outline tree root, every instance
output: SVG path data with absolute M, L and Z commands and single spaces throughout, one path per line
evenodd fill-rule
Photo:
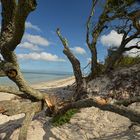
M 23 122 L 22 127 L 21 127 L 18 139 L 21 140 L 26 140 L 27 136 L 27 134 L 28 128 L 32 120 L 32 119 L 36 113 L 40 112 L 42 109 L 42 103 L 41 101 L 37 102 L 29 102 L 29 101 L 24 102 L 20 103 L 22 102 L 12 101 L 1 101 L 0 103 L 1 113 L 8 116 L 16 115 L 18 114 L 25 113 L 25 118 Z
M 113 104 L 99 104 L 96 100 L 92 99 L 83 99 L 85 100 L 76 101 L 78 102 L 73 102 L 71 103 L 66 105 L 57 112 L 56 115 L 59 115 L 64 113 L 68 110 L 74 108 L 79 108 L 77 109 L 81 108 L 92 107 L 96 107 L 102 110 L 106 111 L 110 111 L 118 114 L 122 116 L 126 117 L 132 121 L 133 122 L 135 122 L 140 123 L 140 113 L 136 111 L 129 109 L 126 107 Z
M 22 127 L 21 127 L 19 135 L 18 140 L 26 140 L 27 138 L 27 136 L 28 128 L 31 122 L 33 117 L 34 117 L 35 113 L 34 111 L 30 111 L 26 113 L 25 118 L 23 122 Z

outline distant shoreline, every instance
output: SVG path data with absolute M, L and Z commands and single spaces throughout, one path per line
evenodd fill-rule
M 69 73 L 52 73 L 54 72 L 50 73 L 47 73 L 43 72 L 45 73 L 35 72 L 24 72 L 23 74 L 25 79 L 28 83 L 29 85 L 38 84 L 46 82 L 50 82 L 53 81 L 67 78 L 73 76 L 73 74 Z M 10 85 L 15 86 L 15 84 L 6 77 L 0 77 L 0 85 Z
M 75 81 L 75 80 L 74 76 L 68 76 L 70 77 L 66 77 L 61 79 L 52 80 L 44 82 L 33 84 L 31 84 L 32 87 L 38 89 L 53 88 L 66 86 L 74 83 Z
M 34 89 L 41 90 L 43 89 L 44 90 L 52 89 L 64 87 L 68 85 L 72 85 L 75 81 L 75 80 L 74 76 L 70 76 L 72 77 L 69 77 L 57 80 L 47 81 L 49 82 L 44 82 L 36 84 L 31 84 L 30 86 L 34 88 Z M 10 100 L 14 98 L 16 96 L 12 94 L 1 92 L 0 91 L 1 96 L 0 101 L 5 100 Z
M 21 71 L 23 74 L 26 73 L 39 74 L 44 74 L 53 75 L 51 74 L 56 75 L 72 75 L 74 73 L 70 72 L 54 72 L 56 71 L 51 72 L 47 71 L 49 72 L 41 71 Z

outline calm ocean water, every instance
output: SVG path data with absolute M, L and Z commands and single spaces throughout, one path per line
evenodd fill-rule
M 46 72 L 47 73 L 41 72 L 23 72 L 24 77 L 27 81 L 29 84 L 35 84 L 43 82 L 51 81 L 65 78 L 72 76 L 72 73 L 65 73 L 67 72 L 63 73 L 51 72 L 53 73 L 49 72 L 48 73 Z M 13 85 L 15 84 L 6 77 L 0 77 L 0 85 Z

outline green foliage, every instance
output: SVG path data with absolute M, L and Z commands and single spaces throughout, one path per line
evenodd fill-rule
M 127 56 L 123 56 L 115 65 L 115 67 L 116 67 L 120 66 L 118 67 L 128 66 L 132 66 L 132 65 L 140 63 L 140 57 L 133 57 Z
M 53 125 L 56 126 L 60 126 L 66 123 L 68 123 L 74 114 L 78 113 L 78 109 L 72 109 L 68 110 L 65 114 L 61 115 L 60 115 L 53 117 L 52 122 Z
M 115 7 L 119 7 L 117 6 L 121 7 L 120 6 L 125 4 L 127 5 L 130 5 L 134 3 L 136 1 L 134 0 L 107 0 L 107 1 L 108 6 Z
M 114 7 L 115 6 L 119 6 L 119 3 L 123 3 L 119 0 L 107 0 L 107 4 L 110 6 Z
M 0 60 L 0 68 L 4 68 L 3 67 L 5 63 L 5 62 Z

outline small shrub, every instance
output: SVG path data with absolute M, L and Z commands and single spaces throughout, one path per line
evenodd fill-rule
M 128 66 L 132 66 L 132 65 L 140 63 L 140 57 L 132 57 L 128 56 L 124 56 L 119 60 L 120 61 L 115 64 L 116 67 L 120 66 L 118 67 L 122 67 L 125 66 L 123 67 Z
M 60 115 L 53 117 L 52 122 L 53 125 L 56 126 L 60 126 L 64 124 L 69 122 L 73 115 L 79 112 L 78 109 L 72 109 L 68 110 L 65 114 L 61 115 Z

